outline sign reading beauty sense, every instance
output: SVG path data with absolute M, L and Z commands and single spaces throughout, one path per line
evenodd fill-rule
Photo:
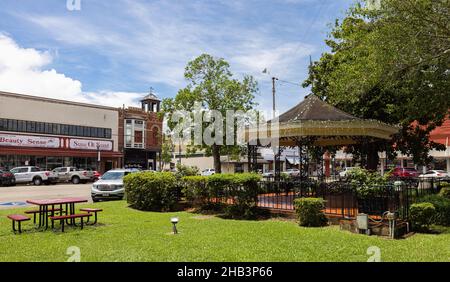
M 32 136 L 18 135 L 0 134 L 0 146 L 24 147 L 50 148 L 60 148 L 60 139 L 51 137 Z
M 113 149 L 113 145 L 112 141 L 103 141 L 95 140 L 75 139 L 70 139 L 69 142 L 69 148 L 71 149 L 84 150 L 95 150 L 99 149 L 101 151 L 112 151 Z

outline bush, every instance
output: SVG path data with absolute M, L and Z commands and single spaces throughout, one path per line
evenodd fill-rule
M 261 179 L 260 175 L 251 173 L 244 173 L 240 174 L 216 174 L 209 176 L 201 177 L 203 176 L 183 177 L 183 190 L 187 200 L 194 206 L 203 210 L 213 207 L 215 209 L 220 206 L 216 204 L 225 201 L 228 205 L 227 207 L 223 206 L 226 217 L 235 218 L 254 218 L 257 213 L 257 198 L 259 190 L 258 183 Z
M 207 184 L 208 178 L 205 176 L 186 176 L 182 178 L 183 193 L 185 196 L 187 201 L 192 205 L 196 207 L 203 207 L 208 204 L 210 195 L 208 192 Z
M 433 204 L 428 202 L 422 202 L 424 203 L 420 203 L 412 204 L 410 207 L 410 219 L 414 229 L 418 231 L 424 231 L 428 230 L 430 225 L 433 223 L 436 212 L 436 210 Z
M 186 176 L 194 176 L 199 175 L 199 169 L 195 166 L 189 166 L 178 163 L 176 166 L 176 170 L 175 177 L 176 175 L 177 179 L 180 179 Z
M 383 177 L 376 172 L 371 172 L 365 169 L 359 168 L 354 168 L 347 173 L 347 179 L 356 189 L 357 194 L 359 198 L 363 198 L 372 197 L 378 195 L 385 190 L 388 183 L 389 174 L 385 174 Z
M 422 197 L 418 199 L 418 202 L 427 202 L 432 203 L 436 210 L 436 213 L 433 219 L 433 223 L 438 225 L 449 226 L 450 226 L 450 199 L 444 197 L 440 195 L 428 195 Z
M 324 226 L 327 222 L 323 209 L 325 208 L 324 201 L 322 198 L 299 198 L 294 201 L 295 210 L 298 217 L 300 226 L 317 227 Z
M 175 176 L 171 173 L 165 172 L 142 172 L 140 173 L 136 173 L 130 174 L 124 177 L 124 184 L 127 202 L 132 207 L 139 210 L 154 211 L 173 211 L 178 202 L 178 189 Z
M 442 187 L 439 193 L 439 195 L 445 198 L 450 199 L 450 185 L 447 185 Z

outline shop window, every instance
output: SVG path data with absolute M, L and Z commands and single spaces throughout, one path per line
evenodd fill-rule
M 0 119 L 0 131 L 5 131 L 42 134 L 59 135 L 76 136 L 85 137 L 102 138 L 111 139 L 112 135 L 112 129 L 108 128 L 87 127 L 83 126 L 67 125 L 54 123 L 50 123 L 30 121 L 17 120 L 9 119 Z

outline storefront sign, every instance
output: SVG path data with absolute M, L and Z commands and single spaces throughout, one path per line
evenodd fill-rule
M 24 147 L 50 148 L 60 148 L 60 142 L 59 138 L 48 137 L 34 136 L 18 135 L 0 134 L 0 146 Z
M 111 141 L 88 140 L 83 139 L 70 139 L 69 142 L 69 147 L 70 149 L 83 150 L 93 150 L 108 151 L 112 151 L 113 149 L 113 142 Z

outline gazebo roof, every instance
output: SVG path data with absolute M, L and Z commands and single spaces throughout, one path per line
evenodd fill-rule
M 359 142 L 363 139 L 370 141 L 374 139 L 381 139 L 390 140 L 391 136 L 399 131 L 399 127 L 386 124 L 380 121 L 363 119 L 355 117 L 321 100 L 317 96 L 310 94 L 303 101 L 273 120 L 266 127 L 258 128 L 254 127 L 246 130 L 246 140 L 251 141 L 257 138 L 260 140 L 270 140 L 277 139 L 279 146 L 297 146 L 302 139 L 314 140 L 312 145 L 322 146 L 335 145 L 337 146 L 355 144 Z
M 286 112 L 279 116 L 278 121 L 281 122 L 290 122 L 302 120 L 313 120 L 332 121 L 355 120 L 359 120 L 359 118 L 353 116 L 345 112 L 340 110 L 333 106 L 323 101 L 314 94 L 309 94 L 311 95 L 306 96 L 304 100 Z

